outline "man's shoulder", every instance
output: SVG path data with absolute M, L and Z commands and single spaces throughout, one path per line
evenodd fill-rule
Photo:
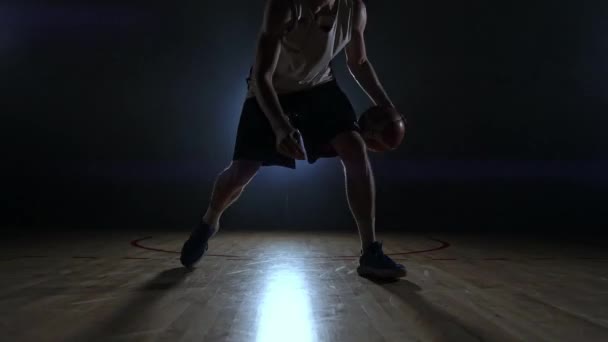
M 293 11 L 292 0 L 266 0 L 265 11 L 263 25 L 263 32 L 275 34 L 282 34 L 282 33 L 292 20 L 293 16 Z

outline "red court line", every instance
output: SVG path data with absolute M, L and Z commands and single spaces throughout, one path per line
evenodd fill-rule
M 77 259 L 96 259 L 99 257 L 91 256 L 72 256 L 72 258 Z
M 123 257 L 123 259 L 125 259 L 132 260 L 130 259 L 137 260 L 148 260 L 151 258 L 145 257 Z
M 151 247 L 144 246 L 139 243 L 142 241 L 147 240 L 152 238 L 152 236 L 148 236 L 143 238 L 137 239 L 130 242 L 131 245 L 135 247 L 147 250 L 166 253 L 176 254 L 180 254 L 180 252 Z M 219 254 L 218 254 L 206 254 L 206 256 L 213 257 L 239 258 L 249 258 L 247 257 L 233 255 Z
M 388 254 L 389 255 L 401 255 L 414 254 L 431 252 L 440 250 L 445 249 L 451 246 L 452 245 L 448 242 L 434 238 L 430 237 L 427 237 L 427 239 L 440 243 L 441 244 L 437 247 L 429 249 L 405 252 L 396 253 Z
M 428 249 L 394 253 L 387 253 L 387 255 L 391 255 L 398 256 L 402 255 L 424 253 L 436 251 L 448 248 L 452 245 L 445 241 L 429 237 L 428 239 L 437 242 L 441 244 L 436 247 Z M 148 236 L 142 238 L 131 241 L 130 244 L 134 247 L 152 251 L 174 254 L 180 254 L 180 252 L 168 250 L 160 248 L 150 247 L 142 245 L 141 242 L 152 238 L 152 236 Z M 358 258 L 359 255 L 345 255 L 341 256 L 314 256 L 302 257 L 300 258 L 321 259 L 345 259 Z M 208 254 L 205 256 L 212 257 L 236 258 L 243 259 L 252 259 L 252 257 L 244 256 L 221 254 Z

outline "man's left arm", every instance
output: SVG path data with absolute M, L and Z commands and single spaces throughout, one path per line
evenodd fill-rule
M 364 33 L 367 21 L 367 13 L 365 5 L 362 0 L 354 0 L 354 12 L 353 29 L 350 42 L 345 49 L 347 59 L 347 63 L 349 70 L 362 89 L 363 89 L 374 103 L 379 106 L 394 107 L 392 102 L 380 82 L 367 56 L 364 37 Z

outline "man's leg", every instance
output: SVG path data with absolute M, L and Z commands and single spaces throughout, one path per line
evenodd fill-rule
M 223 212 L 239 198 L 244 189 L 257 173 L 261 166 L 261 162 L 255 161 L 233 161 L 216 179 L 212 193 L 210 203 L 202 219 L 204 223 L 208 224 L 216 229 L 219 229 L 219 221 Z
M 182 247 L 180 260 L 183 265 L 189 268 L 193 266 L 201 259 L 208 247 L 208 240 L 217 231 L 220 217 L 230 204 L 234 203 L 238 198 L 246 186 L 255 175 L 261 166 L 261 162 L 249 161 L 234 161 L 231 165 L 220 174 L 216 180 L 211 198 L 211 202 L 207 211 L 202 220 L 198 224 Z
M 364 250 L 375 241 L 375 186 L 374 179 L 365 144 L 362 138 L 358 133 L 351 131 L 339 135 L 331 142 L 341 160 L 344 168 L 346 183 L 346 190 L 348 203 L 359 230 L 362 248 Z
M 375 238 L 375 188 L 374 179 L 364 140 L 357 132 L 351 131 L 339 135 L 331 142 L 344 166 L 348 202 L 359 230 L 362 248 L 362 254 L 359 260 L 360 264 L 356 271 L 362 276 L 377 278 L 396 278 L 406 276 L 406 271 L 404 266 L 396 263 L 389 257 L 384 254 L 381 243 L 377 242 Z

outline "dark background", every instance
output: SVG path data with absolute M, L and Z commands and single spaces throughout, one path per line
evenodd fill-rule
M 189 229 L 206 206 L 215 175 L 229 163 L 263 7 L 262 0 L 197 1 L 158 4 L 140 1 L 38 2 L 3 2 L 0 6 L 0 53 L 2 133 L 2 226 L 7 227 L 88 227 L 152 229 Z M 605 1 L 414 1 L 368 0 L 368 54 L 387 90 L 410 122 L 406 141 L 398 151 L 372 155 L 377 179 L 379 229 L 459 231 L 477 228 L 486 231 L 597 232 L 606 224 L 607 167 L 608 59 L 608 5 Z M 296 171 L 274 168 L 264 169 L 225 217 L 224 226 L 238 228 L 354 228 L 345 200 L 343 178 L 338 160 L 323 160 L 312 166 L 300 162 Z M 342 54 L 337 60 L 338 79 L 359 113 L 371 105 L 346 71 Z

